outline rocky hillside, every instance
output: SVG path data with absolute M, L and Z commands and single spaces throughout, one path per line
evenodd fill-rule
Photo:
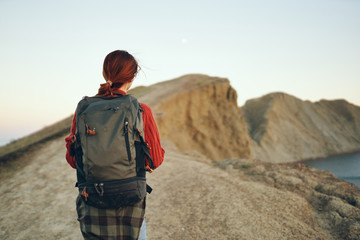
M 230 85 L 229 81 L 226 79 L 211 77 L 203 75 L 188 75 L 158 85 L 162 93 L 167 96 L 164 100 L 159 103 L 155 109 L 158 124 L 163 138 L 167 139 L 175 143 L 179 150 L 183 151 L 187 151 L 191 150 L 200 152 L 211 159 L 216 160 L 222 160 L 226 158 L 237 157 L 251 157 L 250 139 L 243 116 L 238 110 L 237 101 L 237 93 Z
M 66 118 L 42 129 L 41 130 L 24 137 L 15 141 L 11 142 L 11 144 L 6 145 L 0 148 L 0 166 L 8 161 L 11 161 L 18 158 L 25 154 L 32 149 L 37 147 L 40 144 L 59 137 L 69 132 L 69 126 L 71 125 L 73 116 L 70 116 Z M 1 173 L 1 168 L 0 171 Z
M 290 123 L 304 131 L 318 121 L 325 125 L 326 121 L 319 121 L 325 116 L 333 116 L 334 123 L 344 118 L 351 122 L 344 129 L 354 134 L 358 128 L 357 107 L 341 101 L 312 103 L 302 101 L 284 94 L 273 94 L 273 96 L 284 96 L 285 100 L 278 100 L 281 104 L 270 98 L 262 101 L 251 100 L 254 104 L 245 106 L 240 111 L 236 103 L 236 93 L 231 87 L 228 80 L 200 75 L 188 75 L 148 87 L 138 87 L 131 92 L 141 100 L 151 106 L 157 121 L 166 153 L 164 163 L 147 178 L 154 191 L 147 198 L 147 223 L 148 239 L 300 239 L 348 239 L 360 239 L 360 190 L 354 185 L 341 180 L 329 173 L 312 168 L 299 163 L 269 163 L 252 158 L 267 155 L 252 145 L 267 145 L 266 150 L 283 145 L 294 138 L 282 138 L 280 127 L 276 127 L 276 120 L 287 132 L 294 128 Z M 22 151 L 24 155 L 12 155 L 11 150 L 6 150 L 8 164 L 0 166 L 0 196 L 0 239 L 81 239 L 75 208 L 76 189 L 74 185 L 76 178 L 75 171 L 65 162 L 64 129 L 64 124 L 70 127 L 71 117 L 21 141 L 14 151 Z M 322 124 L 323 136 L 341 134 Z M 15 159 L 18 164 L 15 170 L 9 163 Z M 278 138 L 266 138 L 269 130 Z M 283 146 L 284 156 L 292 156 Z M 295 112 L 301 121 L 296 122 Z M 309 125 L 300 126 L 306 120 Z M 15 143 L 5 147 L 10 149 Z M 319 112 L 315 116 L 313 109 Z
M 328 101 L 324 100 L 313 103 L 309 101 L 303 101 L 290 95 L 283 93 L 272 93 L 259 98 L 248 100 L 241 110 L 245 118 L 251 138 L 251 147 L 254 157 L 265 161 L 278 162 L 286 162 L 317 158 L 360 150 L 360 108 L 343 100 Z
M 327 233 L 331 236 L 324 237 L 327 239 L 360 239 L 360 190 L 352 184 L 340 180 L 330 173 L 325 171 L 318 170 L 308 166 L 298 163 L 287 163 L 279 164 L 247 159 L 229 159 L 215 164 L 233 175 L 250 182 L 259 182 L 271 188 L 279 189 L 282 192 L 291 193 L 301 198 L 298 200 L 306 202 L 305 206 L 299 208 L 298 203 L 293 202 L 291 209 L 298 209 L 297 215 L 301 220 L 299 226 L 305 223 L 313 226 L 317 226 L 321 229 L 318 233 L 318 237 L 303 236 L 303 239 L 321 239 L 320 233 Z M 287 207 L 284 206 L 285 212 Z
M 220 78 L 203 75 L 186 75 L 179 78 L 153 85 L 141 99 L 151 105 L 156 116 L 162 137 L 171 141 L 177 146 L 180 151 L 198 151 L 213 160 L 218 161 L 229 158 L 246 158 L 253 157 L 263 161 L 280 162 L 292 162 L 329 156 L 349 152 L 360 151 L 360 107 L 351 104 L 343 100 L 328 101 L 324 100 L 314 103 L 302 100 L 284 93 L 272 93 L 256 99 L 249 100 L 239 109 L 237 105 L 237 94 L 227 79 Z M 152 99 L 162 100 L 156 102 Z
M 351 104 L 343 100 L 328 101 L 324 100 L 317 102 L 304 101 L 284 93 L 272 93 L 259 98 L 249 100 L 239 109 L 237 102 L 237 94 L 227 79 L 197 74 L 184 76 L 147 87 L 138 87 L 129 92 L 139 98 L 143 102 L 151 106 L 159 127 L 162 138 L 173 142 L 180 151 L 187 152 L 196 151 L 216 161 L 231 158 L 256 158 L 263 161 L 278 162 L 291 162 L 324 157 L 349 152 L 360 151 L 360 107 Z M 66 133 L 72 117 L 68 118 L 18 141 L 13 144 L 0 148 L 0 161 L 13 158 L 38 142 Z

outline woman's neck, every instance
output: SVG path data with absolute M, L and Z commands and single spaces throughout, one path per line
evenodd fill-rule
M 126 93 L 127 93 L 127 90 L 129 90 L 125 87 L 123 86 L 115 90 L 118 91 L 122 91 Z
M 131 86 L 131 82 L 126 82 L 128 83 L 125 83 L 119 88 L 116 90 L 120 90 L 126 93 L 127 93 L 127 91 L 130 87 Z

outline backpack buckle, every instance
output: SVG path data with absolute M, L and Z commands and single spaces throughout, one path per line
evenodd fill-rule
M 85 199 L 86 202 L 88 197 L 89 196 L 87 192 L 86 191 L 86 186 L 85 186 L 81 193 L 82 197 L 83 195 Z
M 95 129 L 94 127 L 92 130 L 89 128 L 88 124 L 86 124 L 86 133 L 89 135 L 95 135 L 96 134 Z
M 101 183 L 99 184 L 95 183 L 94 186 L 94 187 L 96 191 L 99 195 L 99 196 L 103 196 L 104 192 L 103 185 L 105 184 Z

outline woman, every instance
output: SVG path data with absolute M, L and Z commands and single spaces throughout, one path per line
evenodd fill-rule
M 145 199 L 131 206 L 127 206 L 116 209 L 102 209 L 87 205 L 82 198 L 78 195 L 76 207 L 81 231 L 85 239 L 146 239 L 146 232 L 144 216 L 145 212 Z M 104 60 L 103 69 L 103 73 L 106 83 L 101 84 L 96 96 L 107 97 L 113 97 L 126 95 L 139 69 L 137 62 L 133 56 L 127 52 L 122 50 L 117 50 L 108 54 Z M 149 147 L 149 152 L 154 166 L 152 170 L 147 164 L 145 168 L 150 172 L 156 168 L 162 163 L 165 151 L 161 148 L 159 133 L 150 107 L 145 104 L 141 103 L 145 141 Z M 71 146 L 74 141 L 74 137 L 76 133 L 76 113 L 74 116 L 70 135 L 65 138 L 67 151 L 66 158 L 71 167 L 76 168 L 76 161 L 74 156 L 72 156 Z

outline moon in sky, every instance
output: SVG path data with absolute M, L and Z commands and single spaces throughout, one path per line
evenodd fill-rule
M 183 43 L 181 44 L 187 44 L 188 40 L 187 38 L 182 38 L 181 42 Z

